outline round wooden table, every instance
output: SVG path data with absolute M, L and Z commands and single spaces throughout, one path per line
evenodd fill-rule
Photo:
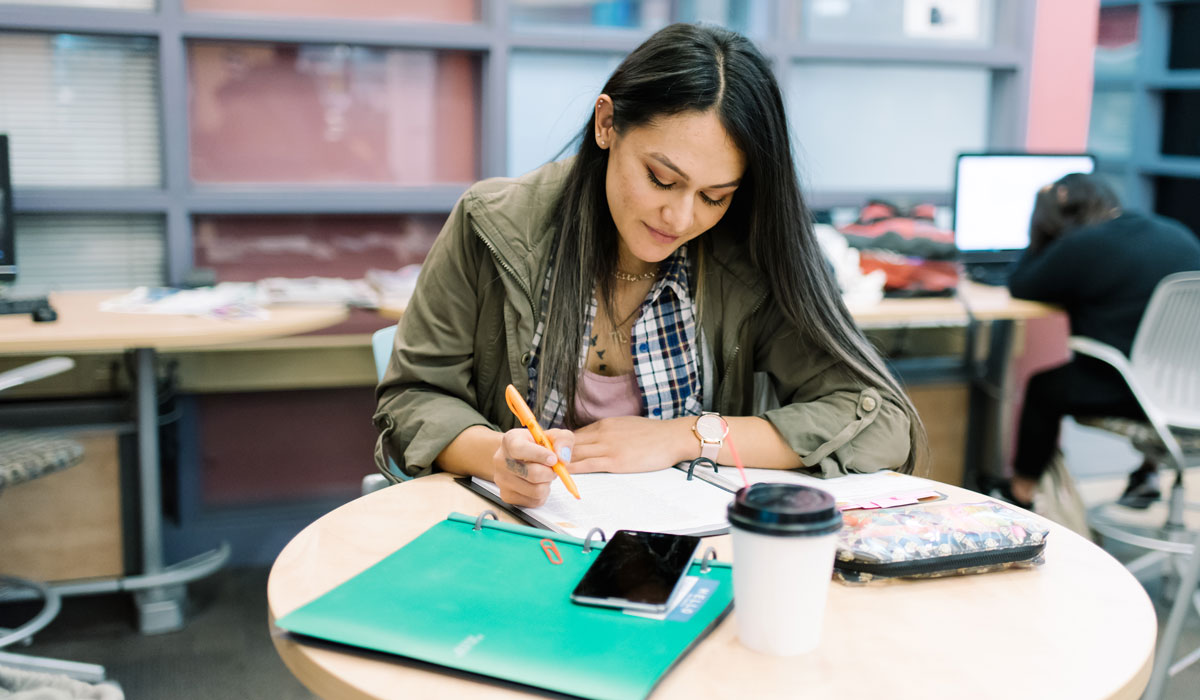
M 50 294 L 50 303 L 59 316 L 55 322 L 35 323 L 29 314 L 0 316 L 0 354 L 34 354 L 130 351 L 134 354 L 134 375 L 138 440 L 141 573 L 112 582 L 92 582 L 90 592 L 121 590 L 134 591 L 141 632 L 156 633 L 182 628 L 186 603 L 183 583 L 205 576 L 221 567 L 229 556 L 228 545 L 169 566 L 163 561 L 158 413 L 155 363 L 157 351 L 245 342 L 318 330 L 339 323 L 349 314 L 343 305 L 271 307 L 268 319 L 223 319 L 198 316 L 104 312 L 99 309 L 101 302 L 126 294 L 125 290 L 62 292 Z
M 733 623 L 727 618 L 668 673 L 651 696 L 654 700 L 745 697 L 864 698 L 984 698 L 1131 699 L 1139 697 L 1149 678 L 1156 635 L 1156 614 L 1142 586 L 1109 554 L 1067 529 L 1052 524 L 1044 566 L 1035 569 L 860 587 L 832 584 L 821 645 L 813 654 L 782 659 L 753 653 L 738 644 Z M 309 525 L 284 548 L 272 568 L 267 585 L 270 621 L 312 600 L 390 554 L 453 511 L 474 514 L 493 505 L 440 474 L 392 486 L 350 502 Z M 444 697 L 499 698 L 529 697 L 520 690 L 448 673 L 397 658 L 299 643 L 270 624 L 276 649 L 293 674 L 318 696 L 345 700 Z M 956 501 L 975 501 L 984 496 L 938 483 L 935 487 Z M 722 560 L 733 560 L 730 536 L 707 538 Z

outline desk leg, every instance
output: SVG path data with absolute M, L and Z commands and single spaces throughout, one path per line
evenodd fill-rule
M 142 564 L 142 573 L 151 577 L 164 571 L 163 559 L 161 486 L 156 363 L 156 352 L 151 348 L 135 349 L 136 421 L 137 425 Z M 177 630 L 183 627 L 186 590 L 183 585 L 155 586 L 134 593 L 139 620 L 139 629 L 145 635 Z
M 179 630 L 184 626 L 187 598 L 186 583 L 207 576 L 221 568 L 229 559 L 231 551 L 227 542 L 210 551 L 171 565 L 164 565 L 163 547 L 158 410 L 157 392 L 156 353 L 152 348 L 135 349 L 136 420 L 137 424 L 140 515 L 143 571 L 140 575 L 127 577 L 115 582 L 99 582 L 93 591 L 110 590 L 110 584 L 133 593 L 138 613 L 139 630 L 145 635 Z M 85 583 L 80 592 L 88 588 Z
M 1013 339 L 1013 320 L 999 320 L 990 322 L 987 353 L 981 360 L 976 356 L 979 322 L 973 320 L 968 328 L 967 365 L 970 369 L 970 381 L 969 416 L 964 475 L 964 487 L 978 491 L 990 480 L 1002 477 L 1006 419 L 1005 412 L 1008 408 L 1007 375 Z

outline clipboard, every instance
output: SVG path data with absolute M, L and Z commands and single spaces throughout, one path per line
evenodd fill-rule
M 277 626 L 296 635 L 388 653 L 498 679 L 575 696 L 605 700 L 634 700 L 646 697 L 681 657 L 720 622 L 732 607 L 733 588 L 730 564 L 704 559 L 694 561 L 688 573 L 699 581 L 666 619 L 646 618 L 611 609 L 572 604 L 569 595 L 603 543 L 486 519 L 487 510 L 477 518 L 453 513 L 389 556 L 324 595 L 277 620 Z

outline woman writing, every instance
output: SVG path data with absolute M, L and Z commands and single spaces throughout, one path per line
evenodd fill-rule
M 813 469 L 827 475 L 894 467 L 911 472 L 920 423 L 910 402 L 852 321 L 822 260 L 797 183 L 781 95 L 767 62 L 746 38 L 719 28 L 679 24 L 658 31 L 620 64 L 596 100 L 575 156 L 516 178 L 477 183 L 462 197 L 426 260 L 415 294 L 398 328 L 394 354 L 378 390 L 376 463 L 389 454 L 410 476 L 440 470 L 492 480 L 508 503 L 538 506 L 548 495 L 555 455 L 535 443 L 509 412 L 503 393 L 510 382 L 525 396 L 573 473 L 655 470 L 701 456 L 731 464 L 725 432 L 734 437 L 746 466 Z M 764 373 L 762 387 L 778 406 L 756 401 L 756 373 Z

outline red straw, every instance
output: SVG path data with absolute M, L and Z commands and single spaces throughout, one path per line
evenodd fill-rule
M 735 447 L 731 436 L 727 434 L 725 440 L 729 447 L 736 466 L 741 476 L 746 487 L 751 486 L 745 472 L 744 466 L 739 456 Z

